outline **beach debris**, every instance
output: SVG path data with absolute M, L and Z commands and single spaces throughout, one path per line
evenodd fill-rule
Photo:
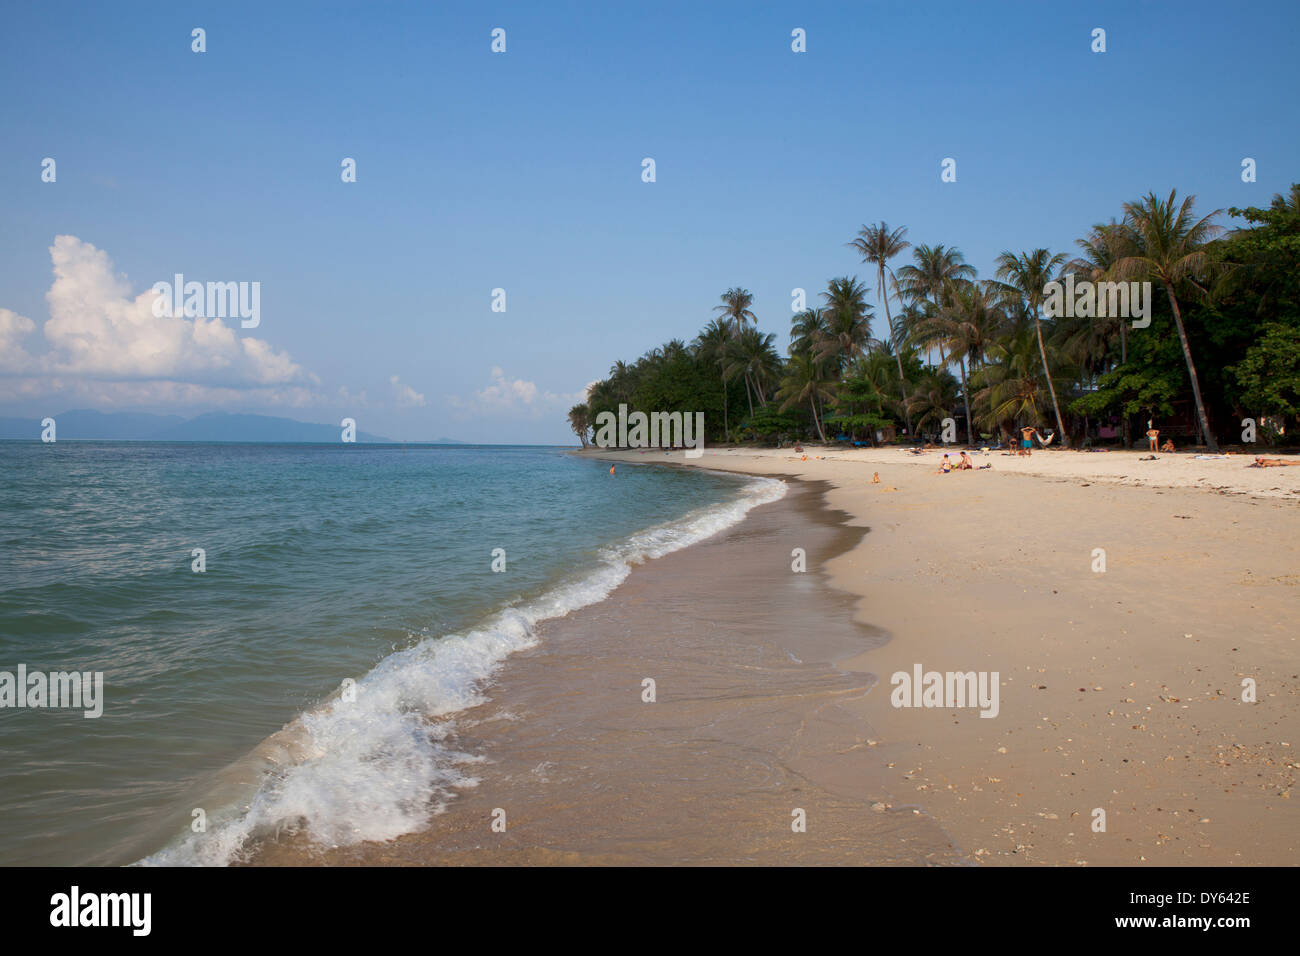
M 997 748 L 997 753 L 1001 754 L 1005 754 L 1008 752 L 1006 747 L 1005 746 Z

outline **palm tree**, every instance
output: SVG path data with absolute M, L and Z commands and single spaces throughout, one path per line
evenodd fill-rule
M 1120 224 L 1113 220 L 1107 224 L 1095 224 L 1087 238 L 1076 240 L 1076 244 L 1082 249 L 1084 254 L 1070 261 L 1066 267 L 1092 282 L 1099 283 L 1112 280 L 1116 262 L 1125 255 L 1124 234 Z M 1103 322 L 1108 325 L 1117 324 L 1121 350 L 1120 364 L 1127 364 L 1127 343 L 1126 339 L 1127 321 L 1124 317 L 1108 317 Z
M 746 322 L 753 322 L 756 326 L 756 316 L 750 308 L 753 303 L 753 295 L 747 290 L 733 286 L 720 296 L 722 304 L 714 307 L 714 311 L 721 313 L 724 320 L 731 325 L 733 332 L 739 332 Z
M 826 301 L 824 312 L 827 324 L 827 333 L 816 346 L 817 357 L 833 361 L 840 371 L 856 357 L 862 354 L 870 339 L 871 310 L 865 299 L 868 289 L 854 277 L 844 277 L 830 280 L 827 291 L 821 294 Z
M 1022 298 L 1034 323 L 1044 375 L 1048 385 L 1062 447 L 1068 447 L 1068 437 L 1065 431 L 1056 393 L 1048 363 L 1039 311 L 1046 296 L 1044 287 L 1054 279 L 1054 274 L 1065 260 L 1064 253 L 1051 254 L 1045 247 L 1018 255 L 1006 250 L 998 256 L 997 276 L 1006 281 Z
M 716 367 L 721 375 L 724 406 L 724 435 L 730 435 L 727 394 L 730 377 L 727 371 L 728 362 L 726 348 L 732 337 L 732 331 L 730 325 L 722 319 L 715 318 L 703 329 L 696 339 L 694 345 L 697 356 L 705 363 Z
M 811 407 L 814 424 L 823 443 L 827 441 L 818 412 L 818 403 L 834 396 L 829 379 L 822 363 L 811 356 L 795 354 L 787 365 L 787 373 L 777 394 L 782 401 L 781 410 L 785 411 L 806 401 Z
M 587 434 L 590 429 L 590 418 L 588 404 L 578 404 L 569 409 L 568 420 L 573 431 L 579 436 L 583 449 L 589 446 Z
M 901 338 L 894 326 L 890 312 L 888 290 L 886 286 L 886 273 L 889 261 L 911 246 L 905 239 L 907 227 L 901 227 L 891 232 L 885 222 L 881 221 L 878 225 L 860 227 L 858 236 L 848 244 L 858 251 L 863 261 L 877 267 L 877 297 L 883 303 L 892 344 L 897 361 L 900 393 L 906 407 L 906 385 L 901 356 Z M 909 434 L 911 430 L 910 413 L 905 411 Z
M 1122 279 L 1154 281 L 1163 286 L 1170 304 L 1189 376 L 1201 431 L 1211 453 L 1218 453 L 1217 441 L 1210 428 L 1189 343 L 1184 326 L 1175 287 L 1184 282 L 1204 295 L 1205 289 L 1197 283 L 1209 275 L 1211 262 L 1203 247 L 1221 231 L 1211 220 L 1223 210 L 1216 210 L 1196 221 L 1192 213 L 1195 196 L 1189 196 L 1176 206 L 1176 191 L 1172 189 L 1167 200 L 1161 200 L 1152 192 L 1139 201 L 1125 203 L 1124 231 L 1132 249 L 1115 263 L 1115 274 Z
M 789 355 L 804 354 L 811 355 L 819 342 L 829 333 L 824 311 L 814 308 L 798 313 L 792 318 L 790 336 Z
M 975 268 L 965 262 L 964 256 L 958 249 L 941 245 L 932 246 L 921 244 L 912 249 L 915 263 L 902 266 L 897 272 L 899 288 L 910 296 L 915 304 L 923 307 L 927 297 L 931 306 L 930 313 L 936 313 L 944 307 L 946 287 L 952 282 L 963 279 L 973 279 L 976 274 Z M 940 351 L 941 365 L 947 365 L 942 345 Z
M 753 302 L 753 297 L 750 291 L 734 286 L 721 295 L 721 304 L 714 307 L 714 311 L 721 313 L 724 320 L 730 327 L 733 337 L 739 334 L 747 322 L 757 323 L 756 315 L 750 308 Z M 747 395 L 751 385 L 748 374 L 745 378 Z
M 748 385 L 752 381 L 761 406 L 766 406 L 764 383 L 773 380 L 779 375 L 781 366 L 780 358 L 773 344 L 777 336 L 773 333 L 765 334 L 753 328 L 746 328 L 728 344 L 726 373 L 733 378 L 738 372 L 745 377 L 751 420 L 753 416 L 753 401 Z
M 929 367 L 922 376 L 907 401 L 912 413 L 916 415 L 916 425 L 918 433 L 928 425 L 934 424 L 949 416 L 949 412 L 956 400 L 957 381 L 953 375 L 944 368 L 936 367 Z
M 962 280 L 949 285 L 947 304 L 939 313 L 922 324 L 922 333 L 945 346 L 950 354 L 958 358 L 963 399 L 965 406 L 968 444 L 973 443 L 971 409 L 967 375 L 967 362 L 975 363 L 982 360 L 989 345 L 1004 326 L 1006 318 L 1002 308 L 1001 290 L 996 283 Z
M 1025 328 L 1010 333 L 989 346 L 990 361 L 972 375 L 978 422 L 991 428 L 999 425 L 1007 435 L 1017 421 L 1040 422 L 1043 414 L 1042 400 L 1045 383 L 1034 333 Z

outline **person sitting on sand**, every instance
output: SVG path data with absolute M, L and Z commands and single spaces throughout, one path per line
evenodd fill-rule
M 962 470 L 973 470 L 974 468 L 973 463 L 966 452 L 964 451 L 960 453 L 960 460 L 957 467 Z
M 873 472 L 873 476 L 872 481 L 873 484 L 880 484 L 879 472 Z
M 1300 461 L 1284 461 L 1281 459 L 1270 459 L 1262 457 L 1256 457 L 1254 462 L 1246 467 L 1255 467 L 1262 468 L 1271 467 L 1300 466 Z
M 1164 453 L 1175 453 L 1175 446 L 1171 439 L 1166 439 L 1160 450 Z
M 1158 451 L 1158 439 L 1159 431 L 1153 427 L 1153 421 L 1148 419 L 1148 428 L 1146 435 L 1149 440 L 1149 451 L 1154 452 Z
M 952 471 L 952 464 L 949 455 L 945 453 L 943 459 L 940 469 L 936 474 L 946 474 Z

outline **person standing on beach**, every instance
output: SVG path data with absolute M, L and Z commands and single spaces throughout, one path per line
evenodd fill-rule
M 1034 437 L 1038 434 L 1036 428 L 1029 426 L 1021 427 L 1022 436 L 1021 445 L 1021 456 L 1027 456 L 1031 455 Z
M 1159 431 L 1153 427 L 1153 421 L 1148 419 L 1148 428 L 1146 435 L 1149 440 L 1149 450 L 1155 453 L 1158 449 L 1158 439 Z

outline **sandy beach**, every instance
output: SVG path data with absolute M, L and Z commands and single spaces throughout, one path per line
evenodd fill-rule
M 786 450 L 710 450 L 700 459 L 683 462 L 681 453 L 599 452 L 601 457 L 816 479 L 827 484 L 826 504 L 868 531 L 855 546 L 826 563 L 832 585 L 855 596 L 856 620 L 884 630 L 890 639 L 838 664 L 847 672 L 881 677 L 874 691 L 838 703 L 886 772 L 880 799 L 892 806 L 918 805 L 951 836 L 964 858 L 985 865 L 1294 864 L 1300 839 L 1300 815 L 1292 792 L 1300 762 L 1296 619 L 1300 606 L 1300 545 L 1296 536 L 1300 470 L 1247 468 L 1247 456 L 1208 460 L 1175 454 L 1139 462 L 1140 452 L 1039 452 L 1026 459 L 993 453 L 974 457 L 992 469 L 937 475 L 940 452 L 917 456 L 895 449 L 845 451 L 807 446 L 803 457 Z M 976 709 L 891 707 L 889 676 L 920 665 L 927 671 L 997 671 L 1001 704 L 996 718 L 983 720 Z M 1243 702 L 1244 680 L 1255 681 L 1257 703 Z
M 836 666 L 884 643 L 885 635 L 854 620 L 853 595 L 831 588 L 821 564 L 857 545 L 865 534 L 821 502 L 828 484 L 792 480 L 787 494 L 710 539 L 640 565 L 608 599 L 542 625 L 537 646 L 513 656 L 486 692 L 487 702 L 439 723 L 440 738 L 477 759 L 463 768 L 477 783 L 450 796 L 424 829 L 390 841 L 329 850 L 292 837 L 261 843 L 249 862 L 270 865 L 932 865 L 963 864 L 968 858 L 917 801 L 885 801 L 889 771 L 859 720 L 842 706 L 870 694 L 873 676 Z M 807 550 L 809 573 L 790 573 L 792 548 Z M 654 680 L 654 701 L 647 700 L 645 680 Z M 490 828 L 499 811 L 505 829 Z M 795 831 L 796 811 L 807 823 Z
M 630 467 L 689 466 L 781 477 L 789 493 L 706 541 L 640 565 L 607 600 L 544 624 L 536 646 L 512 657 L 480 705 L 439 725 L 443 740 L 476 759 L 464 769 L 476 782 L 445 800 L 425 829 L 390 841 L 329 849 L 290 835 L 262 843 L 247 862 L 270 865 L 884 865 L 1235 866 L 1295 863 L 1300 822 L 1293 790 L 1300 763 L 1295 614 L 1300 581 L 1294 484 L 1287 472 L 1246 469 L 1244 459 L 1136 461 L 1138 453 L 975 456 L 993 469 L 936 475 L 940 454 L 808 449 L 806 458 L 783 451 L 715 450 L 694 461 L 661 452 L 586 452 Z M 891 676 L 921 671 L 988 673 L 997 687 L 996 713 L 984 719 L 978 706 L 895 707 Z M 807 574 L 791 569 L 794 549 L 807 553 Z M 1256 685 L 1256 703 L 1243 701 L 1245 679 Z M 656 681 L 655 702 L 644 699 L 645 678 Z

